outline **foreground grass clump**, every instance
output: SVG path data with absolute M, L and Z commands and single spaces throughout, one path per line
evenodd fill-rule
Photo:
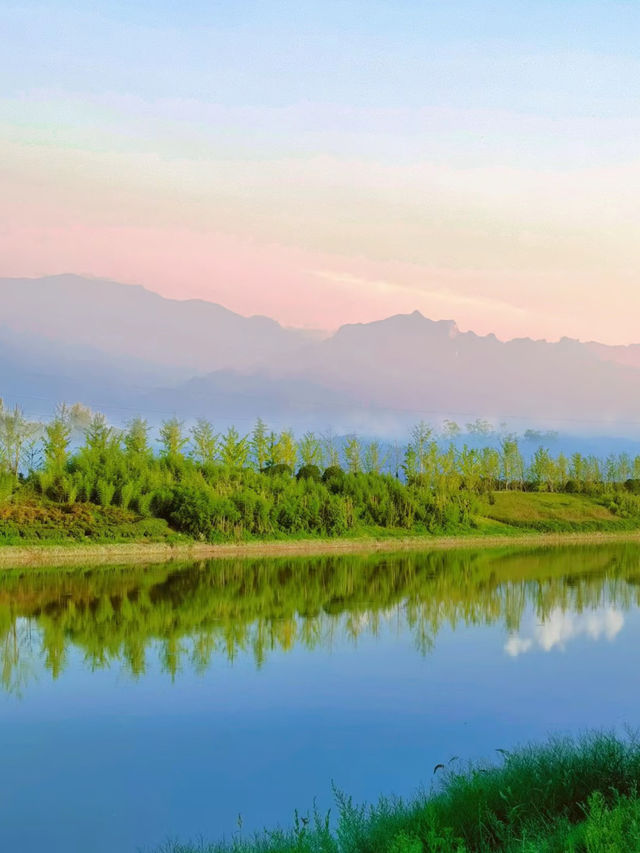
M 338 817 L 335 828 L 317 814 L 307 818 L 296 816 L 292 830 L 267 832 L 250 839 L 235 838 L 231 843 L 167 844 L 160 853 L 324 853 L 421 853 L 426 850 L 441 853 L 469 853 L 476 851 L 575 853 L 613 853 L 617 851 L 640 851 L 640 800 L 636 791 L 640 775 L 640 743 L 634 738 L 623 740 L 611 734 L 591 734 L 579 740 L 555 739 L 544 745 L 524 747 L 512 753 L 505 753 L 501 766 L 476 765 L 463 772 L 445 769 L 438 789 L 408 802 L 397 799 L 382 799 L 375 807 L 356 806 L 341 794 L 337 794 Z

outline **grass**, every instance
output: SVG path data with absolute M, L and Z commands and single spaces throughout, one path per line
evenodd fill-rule
M 61 564 L 94 559 L 103 562 L 162 560 L 180 557 L 209 557 L 239 555 L 327 554 L 337 552 L 368 552 L 453 547 L 486 547 L 506 542 L 521 544 L 535 540 L 542 544 L 558 544 L 565 536 L 569 541 L 582 542 L 640 534 L 640 519 L 622 517 L 596 499 L 582 495 L 506 491 L 478 501 L 471 524 L 431 534 L 420 527 L 410 529 L 358 525 L 345 535 L 331 537 L 299 533 L 260 538 L 242 538 L 217 544 L 199 542 L 173 530 L 164 519 L 144 517 L 130 510 L 84 503 L 60 504 L 49 501 L 13 501 L 0 505 L 0 566 L 41 564 L 53 560 Z
M 184 536 L 174 533 L 164 519 L 143 517 L 129 510 L 113 507 L 103 507 L 87 503 L 59 504 L 48 501 L 38 502 L 20 501 L 0 504 L 0 545 L 85 543 L 140 542 L 156 542 L 186 540 Z
M 623 530 L 638 526 L 637 522 L 632 522 L 615 514 L 606 506 L 590 496 L 559 493 L 547 493 L 505 491 L 493 493 L 491 501 L 483 500 L 480 506 L 480 518 L 518 529 L 529 529 L 546 532 L 563 531 Z
M 491 851 L 565 853 L 616 853 L 640 851 L 640 799 L 636 791 L 640 776 L 640 744 L 633 736 L 623 740 L 612 734 L 594 733 L 578 739 L 554 739 L 541 746 L 529 746 L 504 754 L 501 765 L 474 765 L 458 772 L 455 761 L 435 772 L 442 774 L 435 789 L 410 801 L 383 799 L 373 806 L 357 806 L 341 794 L 336 794 L 337 819 L 333 827 L 329 819 L 315 813 L 302 817 L 296 813 L 291 829 L 267 831 L 250 838 L 234 837 L 230 842 L 168 843 L 157 853 L 420 853 L 431 850 L 440 853 L 487 853 Z

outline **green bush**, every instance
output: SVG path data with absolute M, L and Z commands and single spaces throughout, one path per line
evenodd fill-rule
M 322 475 L 318 466 L 313 464 L 301 466 L 295 477 L 299 480 L 302 479 L 310 479 L 316 482 L 321 481 Z
M 214 497 L 206 491 L 192 488 L 177 487 L 172 490 L 170 502 L 163 507 L 163 511 L 168 513 L 168 520 L 178 531 L 183 532 L 197 539 L 206 539 L 211 536 L 214 523 L 215 503 Z

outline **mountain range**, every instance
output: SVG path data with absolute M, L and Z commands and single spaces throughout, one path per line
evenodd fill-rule
M 244 317 L 219 305 L 199 300 L 171 300 L 138 286 L 72 275 L 37 278 L 0 278 L 0 397 L 38 415 L 50 412 L 58 401 L 81 401 L 121 422 L 138 412 L 155 421 L 174 414 L 184 418 L 209 417 L 219 425 L 249 422 L 259 415 L 278 426 L 350 429 L 388 434 L 420 418 L 436 422 L 448 417 L 463 423 L 480 416 L 489 420 L 588 431 L 635 434 L 640 423 L 640 345 L 613 346 L 564 338 L 557 343 L 523 338 L 502 342 L 493 336 L 460 331 L 453 321 L 433 321 L 416 312 L 369 323 L 346 325 L 325 336 L 285 327 L 264 316 Z

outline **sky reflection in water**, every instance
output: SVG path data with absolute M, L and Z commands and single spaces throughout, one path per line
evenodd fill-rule
M 6 772 L 0 787 L 0 849 L 130 851 L 174 837 L 218 837 L 236 832 L 239 812 L 246 830 L 288 821 L 294 808 L 308 809 L 316 796 L 322 809 L 331 805 L 331 781 L 361 801 L 385 793 L 409 794 L 430 780 L 434 764 L 455 754 L 476 758 L 553 731 L 572 732 L 586 727 L 635 726 L 640 688 L 631 674 L 639 639 L 640 549 L 632 545 L 567 549 L 252 561 L 58 573 L 7 574 L 0 581 L 0 643 L 2 675 L 0 743 Z

